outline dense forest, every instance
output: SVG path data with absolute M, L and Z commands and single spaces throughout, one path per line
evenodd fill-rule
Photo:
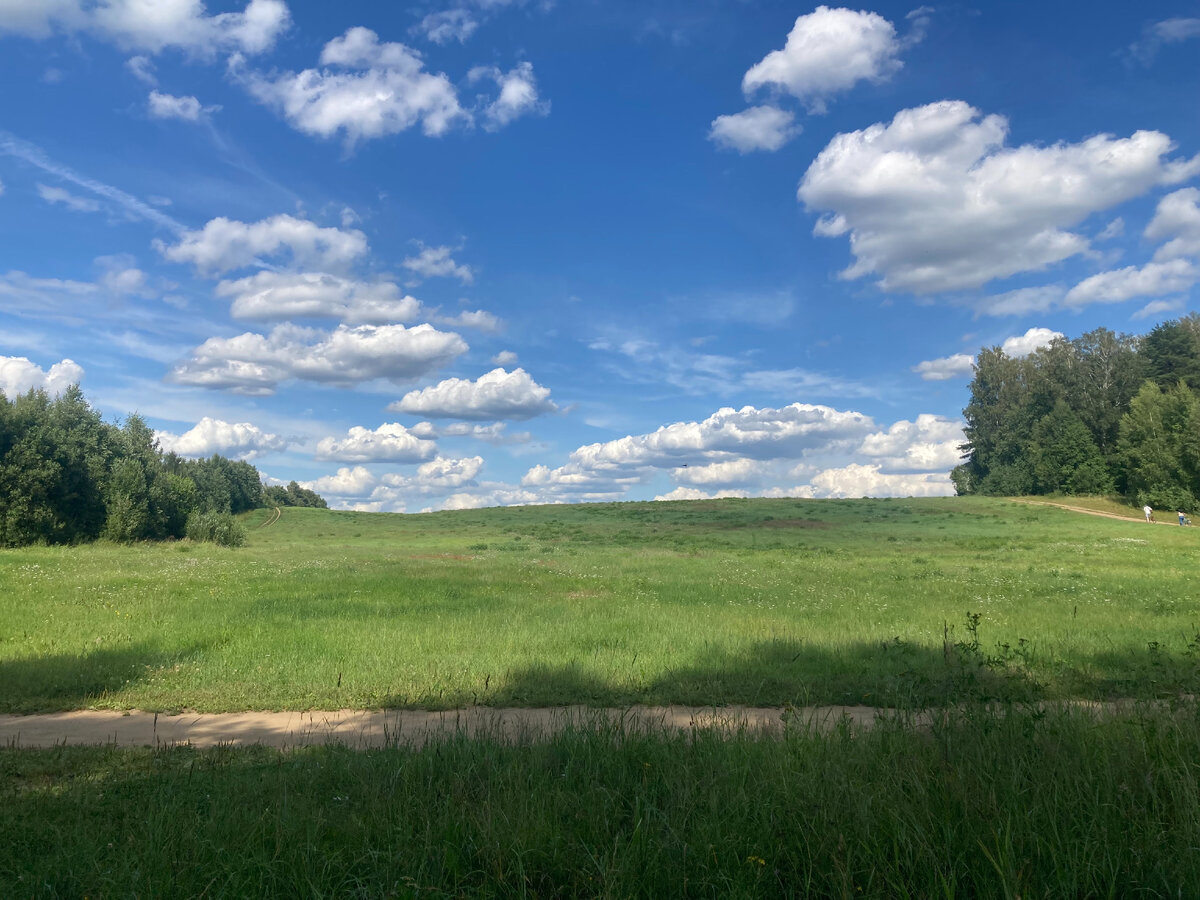
M 970 400 L 964 411 L 966 442 L 962 447 L 966 460 L 951 473 L 957 492 L 997 495 L 1118 493 L 1135 502 L 1165 509 L 1196 511 L 1200 483 L 1200 315 L 1195 314 L 1160 324 L 1144 336 L 1118 335 L 1102 327 L 1073 340 L 1059 339 L 1023 358 L 1008 357 L 998 346 L 982 350 L 977 357 Z
M 263 488 L 258 470 L 251 464 L 221 457 L 193 460 L 161 452 L 152 432 L 141 417 L 131 414 L 120 427 L 104 422 L 76 385 L 53 398 L 38 390 L 9 399 L 0 391 L 0 547 L 40 543 L 75 543 L 104 538 L 122 542 L 188 537 L 228 544 L 239 544 L 244 534 L 232 516 L 265 504 L 326 506 L 321 497 L 293 483 L 286 488 Z

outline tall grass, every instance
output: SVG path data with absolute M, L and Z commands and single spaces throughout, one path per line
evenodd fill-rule
M 497 737 L 364 752 L 327 748 L 297 751 L 60 749 L 0 752 L 0 895 L 11 896 L 783 897 L 1190 897 L 1200 893 L 1200 719 L 1188 703 L 1171 711 L 1149 709 L 1106 721 L 1081 711 L 983 710 L 954 713 L 926 731 L 898 719 L 865 732 L 846 727 L 825 736 L 793 726 L 781 740 L 740 733 L 644 734 L 609 725 L 571 730 L 541 741 L 515 745 Z
M 236 550 L 184 542 L 163 545 L 30 548 L 0 552 L 0 711 L 27 711 L 81 707 L 222 710 L 265 708 L 668 703 L 938 703 L 987 695 L 1001 698 L 1167 696 L 1200 689 L 1200 561 L 1195 530 L 1149 526 L 982 498 L 850 501 L 742 500 L 501 509 L 409 516 L 290 509 L 270 528 L 250 528 L 247 544 Z

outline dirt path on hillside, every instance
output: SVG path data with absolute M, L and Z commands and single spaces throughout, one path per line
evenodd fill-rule
M 1136 516 L 1124 516 L 1113 513 L 1049 501 L 1043 501 L 1009 498 L 1014 502 L 1030 505 L 1041 506 L 1049 506 L 1065 510 L 1130 522 L 1144 523 L 1144 518 Z M 1177 518 L 1172 512 L 1170 521 L 1158 520 L 1149 524 L 1164 525 L 1173 525 L 1179 528 Z
M 497 738 L 510 743 L 536 743 L 568 729 L 619 729 L 625 733 L 686 732 L 711 729 L 726 733 L 743 731 L 780 737 L 787 724 L 826 733 L 846 723 L 854 729 L 871 728 L 880 720 L 896 716 L 896 710 L 863 706 L 766 707 L 634 707 L 622 709 L 566 706 L 549 708 L 504 708 L 474 707 L 443 711 L 409 710 L 363 710 L 165 714 L 88 710 L 29 715 L 0 715 L 0 748 L 43 748 L 67 745 L 100 745 L 127 747 L 189 745 L 196 747 L 259 745 L 282 749 L 335 743 L 357 749 L 390 746 L 416 747 L 457 736 Z M 1105 716 L 1140 710 L 1148 701 L 1123 700 L 1106 702 L 1078 701 L 1038 704 L 1044 708 L 1070 707 Z M 912 713 L 908 721 L 920 727 L 928 727 L 937 713 L 928 711 Z

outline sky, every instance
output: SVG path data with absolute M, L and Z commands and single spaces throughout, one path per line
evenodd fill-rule
M 1200 264 L 1200 7 L 1194 2 L 876 4 L 864 9 L 744 0 L 339 0 L 0 0 L 0 391 L 59 390 L 76 381 L 108 421 L 142 415 L 166 451 L 250 460 L 271 484 L 298 480 L 338 508 L 406 512 L 514 504 L 755 496 L 838 497 L 951 495 L 974 354 L 995 345 L 1014 355 L 1100 327 L 1136 334 L 1195 309 Z

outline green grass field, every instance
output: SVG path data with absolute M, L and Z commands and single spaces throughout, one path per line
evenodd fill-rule
M 23 549 L 0 554 L 0 710 L 25 712 L 88 707 L 203 711 L 401 706 L 544 705 L 864 703 L 880 705 L 945 703 L 960 699 L 1167 696 L 1200 688 L 1200 531 L 1122 522 L 1000 500 L 955 499 L 859 501 L 736 500 L 503 509 L 410 516 L 291 509 L 272 527 L 254 528 L 268 513 L 254 513 L 248 545 L 232 550 L 191 543 Z
M 1200 530 L 1132 523 L 995 499 L 857 501 L 738 500 L 502 509 L 405 517 L 293 509 L 268 528 L 265 510 L 248 518 L 250 541 L 234 550 L 191 544 L 33 548 L 0 552 L 0 709 L 24 712 L 88 707 L 221 710 L 390 706 L 865 703 L 896 707 L 895 718 L 870 731 L 789 729 L 782 739 L 746 733 L 635 734 L 608 724 L 514 745 L 495 736 L 381 750 L 0 749 L 0 896 L 618 897 L 1187 897 L 1200 895 L 1200 607 Z M 1026 701 L 1071 698 L 1162 698 L 1104 718 L 1076 708 L 1046 709 Z M 909 713 L 927 705 L 947 707 L 931 727 L 916 727 Z

